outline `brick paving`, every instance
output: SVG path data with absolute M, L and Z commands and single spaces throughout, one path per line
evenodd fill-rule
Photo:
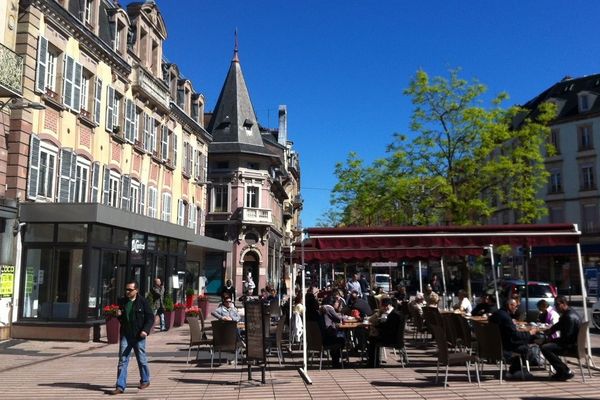
M 211 370 L 209 352 L 201 351 L 198 363 L 186 364 L 188 335 L 188 327 L 184 326 L 170 331 L 151 335 L 148 340 L 151 377 L 151 386 L 144 390 L 137 389 L 139 376 L 135 360 L 131 359 L 128 386 L 123 398 L 154 399 L 329 399 L 525 399 L 600 399 L 600 373 L 593 370 L 593 377 L 584 384 L 575 365 L 571 367 L 577 375 L 573 380 L 566 382 L 554 382 L 549 380 L 547 372 L 533 368 L 534 379 L 530 381 L 506 381 L 500 385 L 498 381 L 497 367 L 486 365 L 480 386 L 468 383 L 464 367 L 451 367 L 448 389 L 443 389 L 443 374 L 439 384 L 435 384 L 435 351 L 434 347 L 418 348 L 408 344 L 409 366 L 403 369 L 396 361 L 396 357 L 388 350 L 387 361 L 381 369 L 362 369 L 358 358 L 352 358 L 349 368 L 332 370 L 325 366 L 322 371 L 309 366 L 309 374 L 314 383 L 310 386 L 303 381 L 296 369 L 301 366 L 301 355 L 297 352 L 291 357 L 287 354 L 285 364 L 280 367 L 275 357 L 271 359 L 266 375 L 266 385 L 260 383 L 260 370 L 253 370 L 253 381 L 248 381 L 246 365 L 234 367 L 225 362 Z M 2 398 L 10 399 L 53 398 L 88 398 L 107 397 L 106 393 L 114 387 L 118 346 L 104 343 L 88 343 L 21 341 L 0 342 L 0 381 L 2 385 Z M 596 365 L 600 365 L 600 359 L 595 357 Z

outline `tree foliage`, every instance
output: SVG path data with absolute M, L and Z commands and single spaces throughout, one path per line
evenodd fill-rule
M 485 86 L 475 80 L 470 82 L 459 77 L 458 70 L 449 70 L 449 77 L 431 77 L 420 69 L 403 92 L 411 98 L 414 109 L 410 120 L 411 139 L 404 135 L 395 134 L 385 156 L 366 166 L 357 153 L 351 152 L 344 163 L 337 163 L 335 171 L 338 181 L 332 192 L 331 202 L 338 224 L 367 226 L 393 224 L 410 225 L 443 224 L 478 224 L 486 222 L 494 213 L 504 209 L 515 210 L 519 223 L 531 223 L 545 214 L 544 201 L 535 196 L 549 179 L 544 164 L 544 155 L 552 152 L 548 140 L 550 132 L 548 124 L 555 114 L 552 104 L 544 104 L 534 112 L 516 107 L 503 108 L 501 104 L 509 98 L 505 93 L 495 96 L 488 108 L 484 107 L 482 98 L 486 91 Z

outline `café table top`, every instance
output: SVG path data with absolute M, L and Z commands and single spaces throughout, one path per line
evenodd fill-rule
M 362 327 L 364 328 L 368 328 L 371 324 L 361 322 L 359 321 L 354 321 L 350 322 L 348 321 L 344 321 L 344 323 L 340 323 L 336 325 L 338 329 L 346 330 L 350 330 Z

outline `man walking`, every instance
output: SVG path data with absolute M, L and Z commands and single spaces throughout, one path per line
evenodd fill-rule
M 154 323 L 154 315 L 147 301 L 138 292 L 138 284 L 134 281 L 126 284 L 125 290 L 126 296 L 118 300 L 119 309 L 117 316 L 121 324 L 120 331 L 120 341 L 118 371 L 116 387 L 110 394 L 114 395 L 121 394 L 125 391 L 127 380 L 127 372 L 129 359 L 133 350 L 135 354 L 140 374 L 140 380 L 139 389 L 146 389 L 150 384 L 150 375 L 147 361 L 146 350 L 146 338 L 151 331 Z
M 552 377 L 553 380 L 564 381 L 573 378 L 574 374 L 565 363 L 561 360 L 559 356 L 577 348 L 577 337 L 579 332 L 580 322 L 580 317 L 568 304 L 567 299 L 563 296 L 558 296 L 555 301 L 556 307 L 560 315 L 559 321 L 543 333 L 550 341 L 541 346 L 542 353 L 555 370 L 556 372 Z M 553 339 L 552 337 L 555 332 L 560 332 L 560 337 Z
M 160 331 L 165 331 L 166 329 L 165 325 L 164 312 L 164 294 L 165 290 L 159 277 L 154 280 L 154 285 L 151 290 L 152 294 L 153 302 L 153 306 L 155 314 L 159 316 L 160 324 Z

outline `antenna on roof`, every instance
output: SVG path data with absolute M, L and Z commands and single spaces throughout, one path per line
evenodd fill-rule
M 233 61 L 235 62 L 239 62 L 238 51 L 238 35 L 237 26 L 234 33 L 234 54 Z

